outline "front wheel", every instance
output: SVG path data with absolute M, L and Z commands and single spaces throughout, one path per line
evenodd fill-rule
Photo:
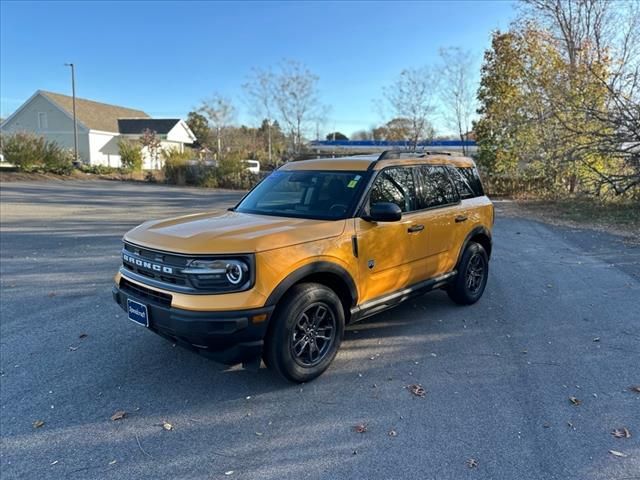
M 452 284 L 448 287 L 447 292 L 450 298 L 455 302 L 462 305 L 469 305 L 478 301 L 481 297 L 483 293 L 487 282 L 488 274 L 488 256 L 483 246 L 478 243 L 472 242 L 466 248 L 458 265 L 458 271 L 455 279 Z
M 344 311 L 339 298 L 333 290 L 321 284 L 306 283 L 294 286 L 278 306 L 265 342 L 265 363 L 284 377 L 295 382 L 304 382 L 309 381 L 323 373 L 335 358 L 344 333 Z

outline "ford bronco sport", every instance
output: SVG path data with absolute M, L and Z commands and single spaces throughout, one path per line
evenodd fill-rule
M 144 223 L 125 234 L 121 268 L 115 277 L 114 300 L 128 313 L 128 318 L 167 338 L 227 364 L 259 365 L 261 356 L 267 366 L 292 381 L 305 382 L 321 374 L 335 358 L 346 325 L 387 309 L 417 294 L 442 287 L 454 302 L 468 306 L 482 296 L 487 280 L 494 212 L 491 201 L 485 196 L 473 159 L 445 154 L 385 152 L 381 155 L 289 162 L 268 176 L 226 213 L 204 213 Z

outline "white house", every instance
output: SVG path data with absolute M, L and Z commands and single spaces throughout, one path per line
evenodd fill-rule
M 183 152 L 184 145 L 193 143 L 196 138 L 184 121 L 180 119 L 152 119 L 143 111 L 76 98 L 76 113 L 78 133 L 78 155 L 82 162 L 92 165 L 103 165 L 117 167 L 121 165 L 118 144 L 120 138 L 138 139 L 146 129 L 155 131 L 160 143 L 160 149 L 176 148 Z M 72 149 L 74 145 L 73 122 L 73 102 L 72 97 L 60 94 L 38 90 L 22 105 L 0 125 L 0 130 L 3 134 L 19 132 L 30 132 L 54 141 L 63 147 Z M 144 163 L 143 168 L 148 169 L 162 167 L 162 157 L 153 158 L 143 149 Z

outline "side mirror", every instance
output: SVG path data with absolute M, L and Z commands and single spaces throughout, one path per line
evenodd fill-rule
M 393 222 L 401 220 L 402 212 L 399 206 L 394 203 L 386 202 L 380 202 L 378 203 L 374 203 L 370 208 L 369 215 L 362 218 L 365 220 L 375 222 Z

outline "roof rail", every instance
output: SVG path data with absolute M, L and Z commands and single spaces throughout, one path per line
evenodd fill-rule
M 376 161 L 388 159 L 415 158 L 422 158 L 428 155 L 445 155 L 452 156 L 451 152 L 439 151 L 417 151 L 395 150 L 384 150 L 380 155 Z

